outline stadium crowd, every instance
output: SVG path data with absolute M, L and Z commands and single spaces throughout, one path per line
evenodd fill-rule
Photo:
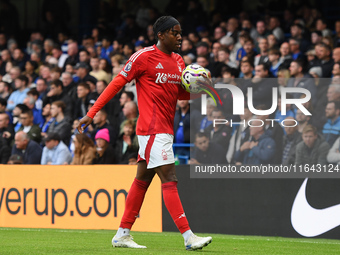
M 217 90 L 224 104 L 217 107 L 209 97 L 206 117 L 200 114 L 199 100 L 179 101 L 174 123 L 174 143 L 179 144 L 195 143 L 188 164 L 211 163 L 255 164 L 266 163 L 287 164 L 340 163 L 340 20 L 330 24 L 317 9 L 305 6 L 287 8 L 278 15 L 267 14 L 255 18 L 242 11 L 238 16 L 223 16 L 218 10 L 207 15 L 197 1 L 188 1 L 188 12 L 179 14 L 168 12 L 180 21 L 183 29 L 181 53 L 186 64 L 196 63 L 209 70 L 215 82 L 232 84 L 240 88 L 247 97 L 248 87 L 253 89 L 252 99 L 254 107 L 259 110 L 269 109 L 272 105 L 272 89 L 287 87 L 305 88 L 311 92 L 311 100 L 303 105 L 312 115 L 308 116 L 292 105 L 286 105 L 286 115 L 281 115 L 281 101 L 279 95 L 277 111 L 270 115 L 253 116 L 246 103 L 244 115 L 232 115 L 233 97 L 229 90 Z M 22 49 L 15 38 L 0 30 L 0 164 L 136 164 L 138 154 L 138 144 L 135 128 L 138 117 L 138 103 L 136 99 L 136 88 L 134 82 L 129 83 L 97 114 L 84 134 L 78 134 L 76 130 L 79 119 L 84 116 L 111 80 L 118 75 L 131 55 L 142 48 L 156 43 L 151 25 L 160 14 L 153 6 L 143 5 L 132 14 L 122 15 L 110 24 L 111 29 L 103 28 L 105 18 L 92 29 L 92 34 L 83 36 L 81 40 L 72 37 L 62 30 L 58 31 L 57 36 L 41 31 L 33 31 Z M 230 126 L 230 121 L 225 125 L 212 126 L 212 119 L 225 119 L 237 122 L 245 121 L 245 125 Z M 190 147 L 176 147 L 175 154 L 190 157 Z M 248 120 L 265 123 L 262 127 L 249 127 Z M 280 124 L 284 119 L 286 123 L 297 123 L 296 127 L 284 127 Z M 301 93 L 288 94 L 286 98 L 301 98 Z

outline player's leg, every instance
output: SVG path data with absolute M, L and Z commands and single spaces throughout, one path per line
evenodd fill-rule
M 171 216 L 184 239 L 184 242 L 187 250 L 193 250 L 200 249 L 208 244 L 212 241 L 212 237 L 199 237 L 194 234 L 191 230 L 182 206 L 182 204 L 178 194 L 177 185 L 177 180 L 175 168 L 175 164 L 169 164 L 167 165 L 163 165 L 156 168 L 155 167 L 155 171 L 159 177 L 162 183 L 162 187 L 163 199 L 166 206 Z
M 136 177 L 133 182 L 129 191 L 127 198 L 124 212 L 119 229 L 118 230 L 112 241 L 114 247 L 140 248 L 145 248 L 147 247 L 136 244 L 132 239 L 130 235 L 130 230 L 136 219 L 138 215 L 144 199 L 147 190 L 155 174 L 154 169 L 147 169 L 146 162 L 141 160 L 138 165 Z

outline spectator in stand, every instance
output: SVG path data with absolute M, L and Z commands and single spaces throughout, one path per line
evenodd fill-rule
M 91 131 L 90 135 L 92 140 L 95 141 L 95 137 L 97 133 L 101 130 L 105 128 L 106 129 L 109 131 L 109 139 L 111 142 L 112 146 L 114 146 L 116 138 L 117 138 L 117 134 L 113 128 L 108 122 L 107 117 L 108 116 L 106 111 L 103 109 L 99 110 L 93 119 L 93 123 L 95 126 L 95 128 Z
M 333 145 L 335 141 L 340 135 L 340 102 L 338 101 L 329 101 L 326 107 L 325 114 L 328 120 L 327 121 L 323 128 L 322 133 L 325 139 L 329 144 L 331 146 Z
M 92 70 L 89 74 L 95 78 L 97 79 L 97 81 L 101 80 L 105 80 L 108 84 L 111 80 L 111 76 L 103 70 L 99 69 L 99 58 L 95 56 L 96 57 L 91 57 L 90 62 L 90 63 Z
M 92 140 L 85 134 L 76 134 L 73 140 L 75 147 L 75 152 L 71 165 L 87 165 L 92 164 L 96 154 L 96 148 Z
M 253 62 L 248 60 L 248 57 L 244 57 L 241 61 L 240 66 L 241 73 L 240 74 L 240 78 L 244 78 L 240 80 L 238 85 L 241 90 L 242 90 L 244 95 L 246 95 L 248 86 L 250 86 L 252 78 L 253 78 L 254 67 L 254 63 Z
M 0 98 L 5 99 L 7 101 L 9 97 L 12 92 L 12 89 L 9 83 L 4 81 L 0 81 Z M 7 107 L 7 102 L 6 105 Z
M 13 118 L 10 112 L 8 111 L 6 111 L 7 105 L 7 100 L 3 98 L 0 97 L 0 113 L 4 112 L 5 113 L 9 116 L 10 120 L 10 124 L 11 123 L 13 122 Z
M 27 93 L 29 90 L 29 88 L 27 88 L 28 82 L 28 78 L 24 75 L 18 75 L 20 76 L 15 79 L 15 85 L 16 91 L 13 92 L 8 99 L 7 108 L 10 111 L 12 111 L 17 104 L 19 104 L 23 103 L 24 100 L 27 95 Z
M 283 146 L 282 163 L 283 165 L 287 165 L 294 164 L 295 162 L 296 152 L 296 148 L 297 144 L 301 142 L 302 138 L 301 134 L 298 130 L 298 125 L 296 125 L 295 119 L 292 117 L 287 117 L 284 122 L 286 126 L 284 128 L 286 134 L 284 135 L 283 142 Z
M 119 136 L 116 142 L 115 147 L 115 154 L 117 157 L 117 162 L 120 164 L 128 164 L 128 157 L 131 153 L 135 153 L 138 152 L 139 146 L 137 137 L 135 133 L 135 127 L 136 123 L 132 120 L 128 120 L 123 123 L 123 131 Z
M 45 97 L 46 96 L 48 87 L 46 81 L 44 79 L 40 78 L 38 78 L 36 82 L 36 89 L 39 94 L 38 100 L 37 100 L 36 104 L 36 108 L 38 109 L 42 109 L 43 104 L 43 100 Z
M 277 77 L 278 71 L 281 64 L 279 61 L 280 57 L 280 53 L 279 50 L 274 48 L 275 49 L 270 49 L 268 52 L 268 58 L 270 65 L 270 71 L 274 77 Z
M 104 128 L 100 130 L 99 130 L 95 136 L 96 148 L 96 156 L 94 160 L 93 159 L 93 164 L 113 164 L 117 163 L 114 150 L 110 142 L 111 141 L 109 133 L 109 129 Z
M 74 115 L 73 119 L 75 119 L 86 115 L 88 107 L 90 90 L 90 86 L 86 83 L 82 82 L 77 85 L 77 96 L 78 98 L 76 102 L 75 103 Z
M 10 119 L 7 113 L 3 112 L 0 112 L 0 137 L 3 137 L 6 141 L 8 146 L 10 146 L 15 134 L 13 126 L 10 122 Z
M 44 100 L 44 104 L 50 103 L 51 104 L 56 101 L 62 101 L 64 102 L 66 107 L 64 111 L 65 116 L 68 118 L 72 119 L 75 110 L 74 107 L 74 102 L 71 97 L 68 96 L 63 90 L 63 85 L 62 81 L 58 80 L 53 80 L 51 83 L 50 90 L 47 94 Z
M 49 133 L 45 139 L 44 138 L 45 146 L 43 149 L 41 160 L 41 165 L 60 165 L 67 164 L 71 163 L 72 159 L 71 153 L 70 152 L 67 146 L 61 141 L 60 136 L 56 133 Z
M 207 97 L 207 102 L 206 117 L 203 118 L 200 125 L 200 131 L 203 132 L 205 128 L 206 128 L 212 124 L 213 122 L 212 113 L 214 109 L 216 109 L 215 103 L 214 103 L 213 99 L 209 97 L 208 99 Z
M 112 67 L 110 63 L 107 59 L 100 59 L 99 64 L 99 69 L 105 71 L 109 77 L 110 76 L 111 76 Z
M 311 43 L 313 47 L 314 45 L 314 47 L 318 44 L 322 42 L 322 33 L 319 31 L 313 31 L 311 34 Z
M 45 105 L 42 110 L 42 115 L 44 118 L 44 122 L 40 126 L 42 134 L 42 137 L 44 137 L 44 134 L 42 133 L 47 133 L 48 128 L 54 119 L 51 114 L 51 103 L 50 105 L 49 103 Z
M 274 16 L 270 18 L 269 23 L 269 29 L 271 32 L 276 38 L 279 42 L 281 42 L 283 41 L 285 37 L 284 38 L 284 33 L 280 26 L 280 22 L 278 18 Z
M 336 20 L 338 21 L 335 21 L 335 33 L 333 39 L 334 37 L 334 39 L 333 43 L 334 47 L 340 47 L 340 20 Z
M 23 158 L 20 156 L 15 154 L 10 156 L 8 161 L 7 164 L 23 164 Z
M 338 48 L 334 48 L 332 53 L 332 57 L 334 61 L 334 63 L 340 63 L 340 47 L 336 47 Z
M 37 90 L 33 88 L 27 93 L 27 97 L 25 98 L 23 103 L 32 111 L 33 115 L 33 124 L 37 125 L 39 126 L 43 124 L 44 120 L 43 115 L 42 117 L 42 112 L 41 108 L 39 111 L 36 107 L 36 101 L 38 98 L 38 94 Z
M 66 107 L 65 103 L 62 101 L 56 101 L 51 104 L 51 115 L 54 119 L 50 125 L 47 131 L 47 134 L 46 133 L 42 136 L 46 137 L 49 132 L 50 133 L 58 133 L 60 136 L 65 145 L 69 145 L 71 133 L 71 125 L 64 115 L 64 111 Z
M 11 55 L 8 49 L 5 49 L 1 51 L 1 57 L 2 63 L 0 65 L 0 75 L 4 76 L 6 73 L 6 66 L 7 62 L 10 62 L 11 60 Z
M 302 134 L 302 141 L 296 147 L 296 155 L 295 164 L 297 165 L 310 164 L 308 165 L 318 164 L 327 165 L 327 155 L 330 149 L 329 145 L 324 139 L 319 136 L 315 127 L 311 125 L 308 125 L 304 127 Z
M 124 65 L 123 63 L 124 59 L 123 55 L 119 54 L 118 54 L 111 56 L 112 73 L 112 78 L 116 77 L 122 69 L 123 69 Z M 111 80 L 111 76 L 110 73 L 106 72 L 107 79 L 106 81 L 108 84 Z
M 65 70 L 67 64 L 72 64 L 70 65 L 75 66 L 79 61 L 78 46 L 76 42 L 70 42 L 68 45 L 68 49 L 67 51 L 68 57 L 65 61 L 63 69 Z
M 48 56 L 52 56 L 52 52 L 54 44 L 54 41 L 51 39 L 45 39 L 44 43 L 43 43 L 42 60 L 42 61 L 46 61 L 46 59 Z
M 125 60 L 124 62 L 126 63 L 131 56 L 134 52 L 134 45 L 131 43 L 126 43 L 123 47 L 123 53 Z
M 210 141 L 220 145 L 222 149 L 224 154 L 226 153 L 229 146 L 229 142 L 231 137 L 232 130 L 230 126 L 225 124 L 218 124 L 214 126 L 214 124 L 212 124 L 204 130 L 205 133 L 209 135 L 209 139 Z M 218 108 L 216 108 L 212 113 L 212 117 L 214 120 L 219 119 L 226 119 L 226 117 L 222 109 Z
M 62 52 L 62 50 L 60 46 L 58 45 L 54 45 L 52 51 L 52 55 L 56 60 L 57 58 L 58 63 L 58 67 L 61 68 L 63 68 L 66 60 L 68 57 L 68 55 Z
M 304 74 L 304 65 L 302 61 L 300 60 L 295 60 L 291 62 L 289 70 L 290 70 L 290 74 L 292 77 L 288 80 L 287 87 L 293 87 L 304 88 L 311 92 L 311 99 L 314 106 L 316 105 L 317 99 L 316 88 L 314 80 L 309 74 Z M 301 94 L 299 93 L 292 93 L 293 98 L 299 98 Z
M 265 38 L 259 38 L 258 41 L 260 52 L 261 53 L 255 56 L 254 65 L 257 66 L 259 64 L 264 64 L 268 62 L 269 61 L 268 56 L 268 40 Z
M 290 55 L 290 50 L 289 43 L 285 42 L 281 44 L 280 49 L 281 56 L 279 62 L 281 63 L 281 67 L 287 69 L 288 69 L 292 60 L 293 60 L 291 54 Z
M 289 41 L 289 47 L 292 57 L 293 60 L 301 59 L 305 58 L 304 57 L 301 51 L 300 50 L 300 41 L 296 39 L 292 38 L 290 38 Z
M 106 60 L 110 61 L 110 55 L 113 50 L 113 48 L 111 44 L 112 40 L 107 36 L 104 36 L 102 39 L 102 45 L 101 49 L 100 58 L 104 59 L 108 59 Z
M 19 105 L 16 105 L 12 112 L 13 120 L 14 131 L 17 132 L 20 127 L 21 127 L 20 116 L 21 113 L 29 110 L 29 109 L 26 105 L 22 104 L 17 104 Z
M 77 98 L 77 87 L 75 82 L 73 81 L 72 74 L 68 72 L 63 72 L 61 76 L 61 80 L 63 85 L 63 93 L 70 97 L 71 98 L 73 102 L 75 102 Z
M 52 80 L 51 73 L 51 66 L 49 64 L 45 63 L 46 64 L 42 64 L 39 69 L 39 73 L 41 78 L 45 79 L 45 81 L 46 81 L 48 85 L 50 85 Z
M 183 55 L 187 55 L 193 60 L 194 60 L 196 56 L 195 53 L 193 43 L 188 39 L 183 38 L 181 46 L 181 52 Z
M 271 137 L 268 131 L 265 131 L 265 127 L 260 125 L 263 123 L 259 120 L 253 120 L 252 123 L 253 126 L 250 127 L 250 132 L 251 140 L 245 141 L 235 155 L 235 160 L 237 165 L 246 164 L 267 164 L 274 163 L 274 157 L 279 154 L 276 150 L 277 146 L 274 141 Z M 282 157 L 282 154 L 278 156 Z
M 329 151 L 327 155 L 327 159 L 328 163 L 335 164 L 340 164 L 340 137 L 338 137 Z
M 95 84 L 97 81 L 97 79 L 91 75 L 90 76 L 89 71 L 90 67 L 85 63 L 83 62 L 79 62 L 75 67 L 77 76 L 79 77 L 78 84 L 81 83 L 85 82 L 90 81 Z
M 275 113 L 275 117 L 274 119 L 279 123 L 280 123 L 285 119 L 288 117 L 292 117 L 295 118 L 295 114 L 294 109 L 293 109 L 291 104 L 286 104 L 283 106 L 281 104 L 281 97 L 279 97 L 278 100 L 277 109 Z M 281 112 L 282 107 L 284 107 L 286 108 L 286 114 L 284 115 L 282 115 L 282 110 Z M 286 99 L 291 99 L 293 98 L 291 94 L 286 94 Z
M 309 115 L 305 115 L 300 109 L 297 109 L 296 114 L 296 120 L 298 124 L 297 127 L 298 127 L 298 131 L 301 135 L 303 131 L 303 130 L 309 123 L 311 117 Z
M 269 32 L 266 28 L 266 26 L 265 21 L 262 20 L 258 20 L 256 23 L 256 30 L 257 34 L 254 39 L 252 40 L 257 41 L 258 37 L 266 37 L 269 33 Z
M 207 55 L 198 55 L 196 61 L 197 64 L 205 68 L 206 69 L 210 70 L 209 71 L 213 69 L 209 62 L 209 59 Z
M 328 102 L 335 101 L 339 102 L 340 100 L 340 84 L 333 84 L 329 85 L 329 86 L 327 94 L 327 98 Z
M 18 49 L 15 49 L 12 58 L 13 56 L 13 59 L 14 65 L 19 67 L 21 71 L 24 71 L 25 69 L 25 65 L 26 61 L 25 59 L 25 55 L 23 51 L 21 49 L 17 48 Z
M 90 63 L 89 63 L 90 61 L 90 56 L 89 52 L 85 49 L 81 49 L 79 52 L 79 62 L 82 63 L 86 63 L 89 67 Z M 89 69 L 90 71 L 90 66 Z
M 7 164 L 7 163 L 9 159 L 11 154 L 11 150 L 5 139 L 6 138 L 4 138 L 0 136 L 0 164 Z
M 321 43 L 316 46 L 318 46 L 318 50 L 316 50 L 316 55 L 319 60 L 319 61 L 317 64 L 317 66 L 321 66 L 322 70 L 322 77 L 325 78 L 330 78 L 332 75 L 332 71 L 334 63 L 334 61 L 331 57 L 331 48 L 327 45 L 323 43 Z
M 308 50 L 310 46 L 310 42 L 303 37 L 303 27 L 299 24 L 292 24 L 290 29 L 291 33 L 291 37 L 295 39 L 300 41 L 300 50 L 303 54 L 304 53 Z
M 323 18 L 318 18 L 316 21 L 316 30 L 321 32 L 323 37 L 328 36 L 332 36 L 333 34 L 331 30 L 327 28 L 327 20 Z
M 17 132 L 22 131 L 23 131 L 28 134 L 27 135 L 29 139 L 34 141 L 38 143 L 40 143 L 41 139 L 41 131 L 38 125 L 34 124 L 33 123 L 33 115 L 32 110 L 28 109 L 30 110 L 24 111 L 20 114 L 20 118 L 21 126 L 18 130 Z
M 120 125 L 120 130 L 119 134 L 121 134 L 123 131 L 124 122 L 127 120 L 131 120 L 134 121 L 135 125 L 137 123 L 138 115 L 138 109 L 137 105 L 134 101 L 130 101 L 125 103 L 123 108 L 122 111 L 124 116 L 124 120 Z
M 23 131 L 22 131 L 15 133 L 15 143 L 13 146 L 11 155 L 18 155 L 22 157 L 23 159 L 23 164 L 40 164 L 42 152 L 42 149 L 38 143 L 29 139 L 27 134 Z
M 52 67 L 50 70 L 51 75 L 51 79 L 54 80 L 60 80 L 62 72 L 62 70 L 58 67 Z
M 231 37 L 234 39 L 234 42 L 237 42 L 238 38 L 238 28 L 239 24 L 237 19 L 235 18 L 230 18 L 227 23 L 227 31 L 226 36 Z
M 25 72 L 22 73 L 27 76 L 28 75 L 32 77 L 32 81 L 35 82 L 38 77 L 37 73 L 36 72 L 37 68 L 38 70 L 38 63 L 34 61 L 28 60 L 30 61 L 26 61 L 25 66 Z
M 195 145 L 194 150 L 191 155 L 191 159 L 189 160 L 189 164 L 209 164 L 214 163 L 221 164 L 226 162 L 225 155 L 223 152 L 223 150 L 220 145 L 209 141 L 209 135 L 203 132 L 198 132 L 195 136 Z
M 266 131 L 270 131 L 266 133 L 275 141 L 276 148 L 276 152 L 271 162 L 278 164 L 281 163 L 282 155 L 284 130 L 283 129 L 279 123 L 275 121 L 271 121 L 269 115 L 257 115 L 257 119 L 262 120 L 262 123 L 264 123 L 264 130 Z M 268 109 L 268 107 L 264 105 L 258 105 L 256 109 L 260 110 L 264 110 Z
M 274 82 L 269 79 L 269 68 L 267 65 L 263 64 L 259 64 L 259 65 L 255 67 L 255 75 L 250 85 L 253 89 L 253 105 L 256 109 L 256 107 L 261 104 L 265 104 L 269 108 L 272 104 L 272 88 L 276 86 Z
M 235 153 L 239 150 L 241 146 L 245 141 L 249 141 L 250 137 L 250 132 L 248 122 L 252 119 L 253 115 L 246 104 L 245 103 L 244 110 L 244 115 L 240 115 L 240 125 L 235 127 L 236 128 L 230 140 L 229 145 L 226 156 L 227 160 L 229 164 L 234 164 L 236 163 L 235 158 Z

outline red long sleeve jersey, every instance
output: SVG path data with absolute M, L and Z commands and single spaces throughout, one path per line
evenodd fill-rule
M 136 84 L 138 104 L 140 114 L 137 122 L 136 135 L 150 135 L 160 133 L 164 133 L 173 134 L 173 127 L 174 117 L 176 109 L 177 99 L 190 100 L 190 93 L 186 92 L 181 86 L 181 81 L 180 77 L 185 65 L 181 56 L 175 53 L 167 54 L 161 51 L 154 45 L 140 50 L 132 55 L 121 72 L 108 86 L 97 100 L 95 104 L 90 110 L 87 115 L 93 118 L 97 111 L 105 105 L 126 83 L 136 79 Z

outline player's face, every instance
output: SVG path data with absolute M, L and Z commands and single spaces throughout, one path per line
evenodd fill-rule
M 169 51 L 178 52 L 180 51 L 181 47 L 182 37 L 182 33 L 181 26 L 179 25 L 175 25 L 174 27 L 167 32 L 166 31 L 165 36 L 164 43 L 166 47 L 167 47 Z

